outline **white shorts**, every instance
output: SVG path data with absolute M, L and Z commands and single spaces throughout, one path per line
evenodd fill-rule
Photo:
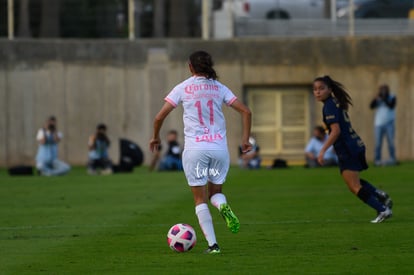
M 230 159 L 228 150 L 184 150 L 182 159 L 184 171 L 188 182 L 189 186 L 203 186 L 210 182 L 216 184 L 224 184 L 229 169 L 230 163 Z

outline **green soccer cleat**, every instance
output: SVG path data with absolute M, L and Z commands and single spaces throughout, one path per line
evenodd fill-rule
M 221 252 L 219 247 L 218 244 L 214 244 L 214 245 L 208 247 L 207 251 L 206 249 L 204 253 L 207 254 L 219 254 Z
M 240 225 L 239 219 L 236 216 L 233 212 L 230 207 L 227 203 L 220 205 L 220 213 L 226 222 L 227 226 L 230 230 L 231 232 L 236 233 L 239 231 Z

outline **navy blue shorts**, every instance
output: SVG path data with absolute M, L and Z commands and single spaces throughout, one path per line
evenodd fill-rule
M 338 155 L 338 165 L 341 172 L 341 173 L 345 170 L 358 171 L 362 171 L 368 169 L 368 166 L 365 155 L 365 150 L 355 155 L 348 154 L 344 154 Z

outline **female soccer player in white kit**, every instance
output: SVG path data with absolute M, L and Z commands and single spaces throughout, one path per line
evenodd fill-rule
M 230 161 L 227 145 L 225 120 L 222 110 L 222 104 L 230 106 L 241 114 L 243 127 L 242 136 L 242 149 L 244 153 L 252 149 L 248 140 L 250 135 L 251 123 L 251 111 L 225 86 L 217 80 L 217 75 L 213 67 L 212 57 L 207 52 L 197 51 L 190 55 L 189 62 L 189 69 L 193 76 L 174 87 L 165 99 L 165 103 L 154 119 L 154 129 L 152 138 L 150 142 L 150 150 L 154 152 L 160 144 L 160 129 L 164 120 L 172 110 L 182 103 L 184 111 L 183 116 L 185 141 L 183 155 L 183 166 L 186 177 L 194 197 L 196 214 L 201 228 L 209 246 L 205 253 L 214 254 L 220 253 L 220 249 L 217 243 L 210 211 L 207 204 L 209 199 L 212 205 L 218 209 L 225 220 L 228 228 L 235 234 L 239 231 L 240 224 L 238 219 L 231 209 L 222 191 L 222 187 L 229 169 Z

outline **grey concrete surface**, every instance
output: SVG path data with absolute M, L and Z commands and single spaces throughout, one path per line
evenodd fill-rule
M 34 136 L 49 115 L 54 114 L 58 119 L 58 128 L 65 134 L 60 149 L 60 158 L 72 164 L 83 165 L 87 160 L 87 140 L 98 122 L 107 123 L 109 135 L 113 143 L 110 154 L 115 163 L 119 160 L 118 138 L 123 137 L 136 141 L 144 151 L 146 163 L 150 161 L 151 155 L 147 149 L 152 127 L 152 119 L 162 105 L 164 96 L 178 83 L 189 76 L 187 61 L 188 55 L 194 50 L 203 49 L 212 53 L 220 79 L 242 99 L 248 86 L 310 85 L 316 76 L 328 74 L 346 85 L 354 99 L 354 107 L 349 111 L 354 127 L 368 145 L 368 158 L 372 160 L 373 144 L 373 113 L 368 107 L 380 84 L 387 83 L 398 96 L 397 111 L 397 155 L 401 160 L 414 159 L 414 110 L 414 37 L 393 37 L 320 38 L 266 38 L 207 41 L 193 39 L 128 41 L 120 40 L 0 40 L 0 166 L 23 164 L 33 164 L 37 146 Z M 228 122 L 229 146 L 234 164 L 237 158 L 237 147 L 240 138 L 241 126 L 238 114 L 225 108 Z M 182 130 L 182 110 L 178 109 L 166 120 L 163 135 L 171 128 Z M 312 122 L 320 124 L 320 103 L 311 103 Z

